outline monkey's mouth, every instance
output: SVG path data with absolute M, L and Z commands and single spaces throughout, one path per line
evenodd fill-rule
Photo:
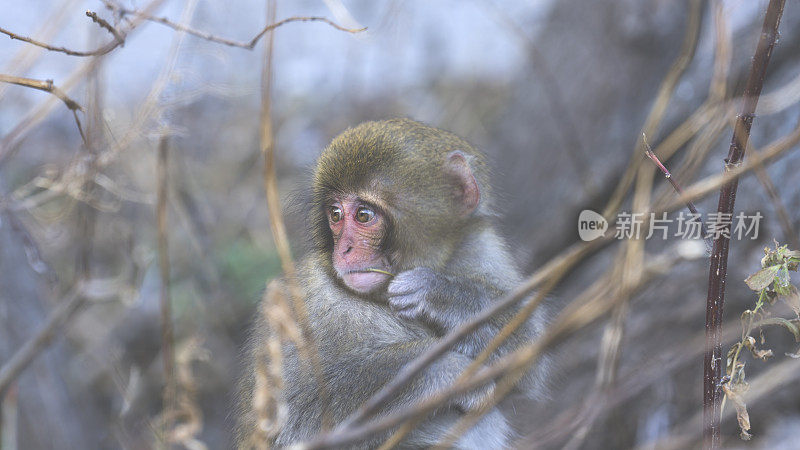
M 342 279 L 347 286 L 357 292 L 362 293 L 368 293 L 383 285 L 389 279 L 394 275 L 384 269 L 370 268 L 359 270 L 351 270 L 341 275 Z

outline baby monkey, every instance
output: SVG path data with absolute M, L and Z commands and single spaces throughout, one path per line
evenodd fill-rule
M 329 418 L 335 427 L 396 375 L 400 369 L 430 347 L 439 338 L 466 321 L 517 285 L 522 279 L 504 243 L 496 231 L 488 168 L 483 156 L 467 142 L 449 132 L 406 119 L 365 122 L 340 134 L 322 153 L 314 170 L 310 218 L 316 248 L 299 264 L 298 281 L 307 310 L 311 337 L 319 354 L 318 373 L 290 341 L 282 344 L 284 384 L 278 395 L 287 408 L 285 421 L 270 444 L 280 447 L 314 438 L 321 430 L 324 416 Z M 378 412 L 378 416 L 411 405 L 451 385 L 518 309 L 511 308 L 476 330 L 405 386 L 404 390 Z M 489 386 L 458 397 L 423 421 L 402 443 L 403 447 L 417 448 L 433 446 L 464 413 L 483 404 L 493 388 Z M 505 447 L 513 433 L 505 417 L 496 407 L 457 442 L 459 448 L 491 449 Z M 497 350 L 492 358 L 497 358 L 538 336 L 545 323 L 538 312 Z M 248 436 L 256 425 L 256 413 L 251 409 L 255 372 L 251 369 L 243 383 L 239 439 Z M 545 364 L 539 364 L 524 377 L 517 388 L 534 398 L 541 393 Z M 252 367 L 272 332 L 264 321 L 256 325 L 251 341 Z M 357 444 L 356 448 L 374 448 L 389 436 L 385 433 Z M 272 283 L 270 289 L 283 289 L 280 283 Z M 321 401 L 320 392 L 327 392 L 327 401 Z

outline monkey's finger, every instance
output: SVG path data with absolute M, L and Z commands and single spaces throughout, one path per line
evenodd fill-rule
M 391 296 L 389 299 L 389 303 L 395 307 L 406 308 L 412 306 L 420 305 L 424 298 L 419 291 L 408 295 L 401 295 Z
M 394 292 L 387 290 L 387 296 L 391 298 L 401 297 L 405 296 L 409 296 L 415 293 L 417 291 L 415 290 L 402 291 Z
M 418 305 L 410 308 L 408 308 L 398 311 L 398 315 L 403 318 L 410 320 L 415 320 L 419 319 L 422 313 L 422 308 Z
M 390 295 L 407 295 L 412 293 L 420 289 L 420 285 L 415 283 L 405 282 L 398 282 L 394 281 L 389 284 L 386 292 Z
M 414 269 L 412 270 L 401 273 L 394 278 L 388 286 L 387 291 L 390 293 L 413 292 L 418 290 L 423 286 L 427 286 L 427 276 L 421 275 L 418 269 Z
M 400 311 L 415 307 L 417 304 L 413 302 L 399 302 L 393 301 L 391 302 L 390 303 L 390 307 L 395 311 Z

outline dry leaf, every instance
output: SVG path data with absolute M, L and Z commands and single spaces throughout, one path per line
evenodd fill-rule
M 737 420 L 741 431 L 740 436 L 742 440 L 749 440 L 752 435 L 748 432 L 750 429 L 750 424 L 749 415 L 742 397 L 749 387 L 748 385 L 744 383 L 736 384 L 731 387 L 729 382 L 723 385 L 724 393 L 735 406 L 737 416 Z
M 775 265 L 767 267 L 761 269 L 744 280 L 750 289 L 754 291 L 760 291 L 768 286 L 773 282 L 776 275 L 781 267 L 780 265 Z
M 784 252 L 784 256 L 790 258 L 800 258 L 800 251 L 796 250 L 787 250 Z
M 763 350 L 757 348 L 755 339 L 751 336 L 747 336 L 747 337 L 744 341 L 744 346 L 750 350 L 754 357 L 765 361 L 769 357 L 773 356 L 773 352 L 769 349 Z
M 764 361 L 769 358 L 773 356 L 773 351 L 770 349 L 765 350 L 761 350 L 754 348 L 751 351 L 754 357 L 758 358 Z

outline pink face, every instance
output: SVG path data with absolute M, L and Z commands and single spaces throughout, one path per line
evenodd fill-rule
M 336 198 L 328 205 L 327 214 L 334 241 L 332 260 L 333 266 L 338 275 L 349 288 L 359 293 L 365 294 L 373 291 L 385 284 L 389 280 L 389 275 L 368 270 L 373 269 L 391 272 L 387 257 L 382 255 L 379 247 L 385 232 L 385 220 L 377 209 L 355 196 L 347 196 L 340 198 Z

